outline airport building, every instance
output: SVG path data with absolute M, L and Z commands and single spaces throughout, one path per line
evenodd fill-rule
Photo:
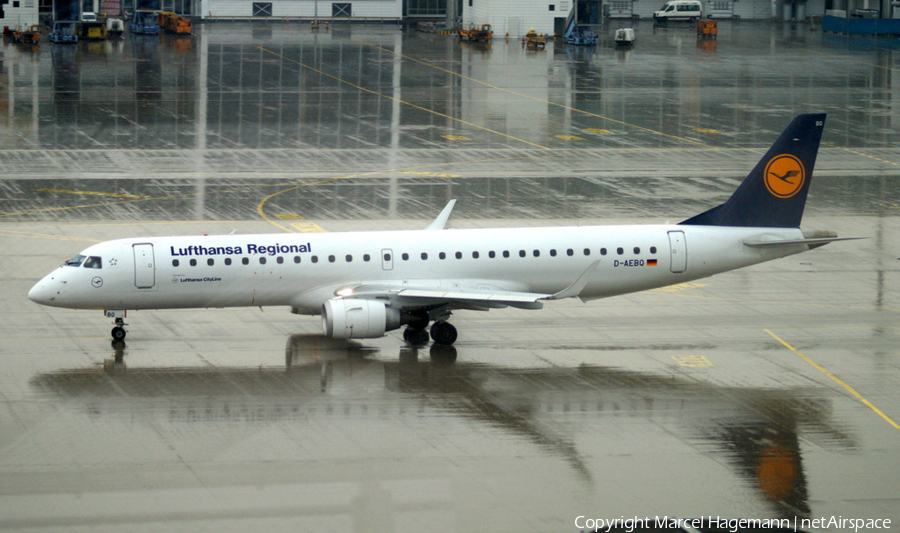
M 517 38 L 532 30 L 545 35 L 562 35 L 573 19 L 579 24 L 601 24 L 604 20 L 617 21 L 652 19 L 654 12 L 662 7 L 664 0 L 511 0 L 273 0 L 264 1 L 244 0 L 10 0 L 0 3 L 0 25 L 11 28 L 19 28 L 42 21 L 78 19 L 81 12 L 91 11 L 115 16 L 141 9 L 169 11 L 196 18 L 215 21 L 285 19 L 368 22 L 389 22 L 446 21 L 447 26 L 492 24 L 495 35 Z M 854 19 L 871 20 L 900 20 L 900 3 L 883 0 L 702 0 L 704 17 L 720 19 L 763 20 L 802 20 L 830 15 L 853 23 Z M 834 30 L 843 33 L 855 33 L 841 26 Z M 869 33 L 886 33 L 873 28 Z

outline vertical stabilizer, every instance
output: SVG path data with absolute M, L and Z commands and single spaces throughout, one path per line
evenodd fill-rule
M 757 227 L 799 227 L 801 220 L 824 126 L 826 114 L 807 114 L 797 116 L 785 130 L 734 193 L 724 204 L 684 221 L 682 225 L 703 225 Z

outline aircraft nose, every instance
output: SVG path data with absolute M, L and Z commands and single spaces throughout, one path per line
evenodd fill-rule
M 59 295 L 59 281 L 51 274 L 42 279 L 32 287 L 28 293 L 28 298 L 32 301 L 39 304 L 52 306 L 57 305 L 55 301 Z
M 28 293 L 28 298 L 32 301 L 37 303 L 42 304 L 46 303 L 46 294 L 47 290 L 45 281 L 43 279 L 32 287 Z

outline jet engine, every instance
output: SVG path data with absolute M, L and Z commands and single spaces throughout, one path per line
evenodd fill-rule
M 351 298 L 333 298 L 323 303 L 322 314 L 322 319 L 324 334 L 328 337 L 340 339 L 376 338 L 383 336 L 385 332 L 399 328 L 401 324 L 400 311 L 387 307 L 383 301 Z

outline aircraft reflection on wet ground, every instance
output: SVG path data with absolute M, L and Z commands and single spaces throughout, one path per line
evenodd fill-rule
M 81 412 L 88 420 L 116 420 L 129 425 L 166 425 L 174 436 L 189 428 L 192 433 L 208 431 L 227 439 L 221 429 L 226 422 L 246 429 L 274 424 L 313 429 L 330 419 L 366 424 L 391 419 L 437 419 L 456 416 L 494 428 L 564 460 L 586 487 L 608 482 L 592 462 L 605 451 L 590 447 L 590 432 L 604 433 L 604 426 L 623 418 L 651 419 L 712 454 L 723 458 L 735 476 L 746 481 L 775 516 L 790 518 L 810 515 L 809 496 L 800 445 L 801 440 L 834 450 L 855 448 L 855 437 L 833 420 L 827 391 L 819 389 L 775 389 L 716 386 L 678 375 L 659 375 L 599 366 L 520 368 L 457 361 L 456 349 L 431 351 L 429 361 L 418 358 L 424 348 L 401 346 L 398 360 L 379 360 L 377 350 L 357 343 L 296 334 L 286 341 L 286 368 L 128 368 L 120 361 L 128 348 L 122 343 L 114 344 L 115 363 L 106 364 L 106 369 L 74 369 L 37 374 L 30 384 L 44 396 L 63 400 L 67 407 Z

